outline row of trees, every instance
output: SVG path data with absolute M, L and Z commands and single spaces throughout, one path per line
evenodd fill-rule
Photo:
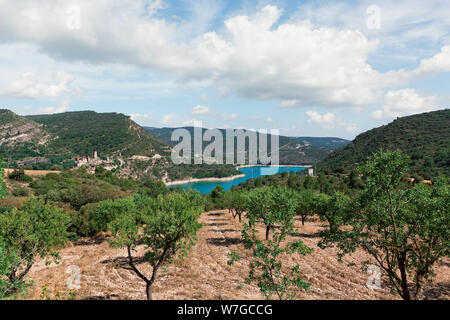
M 393 289 L 404 299 L 421 299 L 424 283 L 434 275 L 433 268 L 438 260 L 450 253 L 450 240 L 449 185 L 447 180 L 436 181 L 432 186 L 422 184 L 410 185 L 403 183 L 402 178 L 407 170 L 408 160 L 399 152 L 381 152 L 373 155 L 364 166 L 358 169 L 356 177 L 362 177 L 365 182 L 363 189 L 349 195 L 338 191 L 324 193 L 320 190 L 304 188 L 300 190 L 283 186 L 267 186 L 250 190 L 234 190 L 226 193 L 219 189 L 212 192 L 210 197 L 215 204 L 224 206 L 243 223 L 242 237 L 246 247 L 252 254 L 247 281 L 256 283 L 265 297 L 270 298 L 274 295 L 280 299 L 293 298 L 296 288 L 308 290 L 310 284 L 303 280 L 299 264 L 289 267 L 283 264 L 287 255 L 294 254 L 306 255 L 312 252 L 300 239 L 294 223 L 297 216 L 305 223 L 308 216 L 316 215 L 329 225 L 320 232 L 322 248 L 333 246 L 339 248 L 339 258 L 361 249 L 368 253 L 385 273 Z M 152 299 L 152 288 L 161 266 L 170 261 L 178 254 L 186 253 L 196 240 L 195 236 L 200 227 L 199 216 L 204 210 L 205 198 L 196 192 L 169 192 L 159 184 L 152 184 L 151 188 L 127 198 L 101 201 L 89 217 L 89 228 L 113 231 L 111 246 L 126 248 L 129 266 L 146 284 L 147 299 Z M 70 215 L 48 202 L 33 197 L 21 207 L 0 214 L 0 293 L 3 297 L 16 294 L 25 284 L 25 277 L 37 257 L 58 259 L 57 251 L 67 240 L 70 235 Z M 148 274 L 143 271 L 136 259 L 138 248 L 143 260 L 150 265 L 151 270 Z M 240 256 L 232 251 L 229 263 L 239 260 Z M 263 227 L 262 235 L 258 227 Z
M 197 192 L 170 193 L 162 192 L 160 184 L 152 184 L 152 188 L 148 188 L 143 192 L 127 198 L 103 201 L 98 204 L 86 224 L 88 230 L 110 230 L 113 234 L 111 246 L 126 249 L 130 267 L 146 284 L 146 294 L 148 299 L 152 298 L 151 288 L 162 265 L 170 261 L 177 255 L 186 254 L 188 249 L 195 243 L 196 233 L 201 226 L 197 219 L 204 210 L 204 197 Z M 24 292 L 27 285 L 26 276 L 38 257 L 44 259 L 49 263 L 59 261 L 58 250 L 63 247 L 73 234 L 73 218 L 71 214 L 45 200 L 32 197 L 20 207 L 0 213 L 0 299 L 14 297 Z M 135 257 L 138 245 L 142 245 L 143 255 L 142 260 L 151 266 L 151 273 L 147 275 L 138 267 Z M 6 187 L 0 178 L 0 196 L 6 195 Z
M 364 250 L 374 260 L 361 262 L 363 266 L 375 261 L 385 273 L 394 291 L 405 300 L 422 298 L 424 283 L 434 276 L 433 267 L 442 257 L 449 255 L 450 249 L 450 209 L 449 185 L 446 179 L 437 180 L 432 187 L 424 184 L 407 185 L 401 181 L 408 168 L 408 159 L 399 152 L 386 152 L 380 151 L 372 156 L 365 165 L 358 169 L 358 174 L 364 177 L 365 185 L 362 190 L 350 196 L 338 191 L 327 194 L 307 189 L 295 191 L 285 187 L 266 187 L 245 191 L 230 191 L 222 195 L 222 203 L 233 215 L 241 220 L 245 212 L 243 238 L 253 250 L 255 264 L 251 264 L 249 279 L 257 280 L 265 296 L 275 293 L 281 298 L 287 291 L 287 286 L 282 290 L 281 284 L 289 284 L 288 279 L 272 282 L 272 287 L 266 283 L 273 274 L 268 271 L 280 270 L 282 262 L 276 259 L 276 254 L 287 253 L 286 247 L 281 244 L 286 239 L 286 235 L 294 232 L 292 222 L 294 216 L 299 216 L 304 224 L 308 216 L 316 215 L 322 220 L 327 222 L 328 227 L 320 231 L 321 240 L 319 244 L 322 248 L 336 246 L 339 250 L 338 255 L 340 259 L 345 255 L 354 253 L 358 248 Z M 265 241 L 259 239 L 255 234 L 255 225 L 258 221 L 265 227 Z M 297 241 L 294 247 L 302 249 L 298 252 L 305 255 L 309 250 Z M 306 285 L 294 277 L 290 279 L 301 287 Z M 259 276 L 255 276 L 255 268 L 260 268 Z M 277 266 L 266 267 L 269 261 Z M 269 234 L 275 231 L 272 240 Z

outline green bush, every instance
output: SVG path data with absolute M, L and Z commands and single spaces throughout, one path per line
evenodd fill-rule
M 17 187 L 12 191 L 12 195 L 16 197 L 25 197 L 29 195 L 29 190 L 27 188 L 21 187 Z
M 9 174 L 8 178 L 12 180 L 15 180 L 20 182 L 24 182 L 28 183 L 33 181 L 33 179 L 29 176 L 25 174 L 24 169 L 20 168 L 19 169 L 15 169 L 12 173 Z

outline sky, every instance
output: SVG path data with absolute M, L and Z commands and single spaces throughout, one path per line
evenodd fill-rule
M 294 0 L 264 1 L 186 0 L 85 0 L 71 1 L 49 0 L 0 0 L 0 108 L 8 108 L 21 115 L 87 110 L 128 114 L 141 126 L 172 127 L 193 125 L 196 121 L 209 128 L 277 129 L 285 136 L 331 136 L 352 139 L 361 132 L 389 123 L 397 117 L 447 108 L 450 101 L 450 8 L 448 0 L 366 1 L 316 1 Z

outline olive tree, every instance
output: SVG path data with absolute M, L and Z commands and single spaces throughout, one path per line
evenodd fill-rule
M 0 217 L 0 296 L 5 297 L 15 293 L 24 287 L 25 283 L 24 279 L 35 262 L 37 257 L 46 258 L 48 263 L 52 259 L 57 262 L 59 257 L 57 250 L 67 242 L 69 234 L 67 229 L 70 224 L 70 219 L 67 213 L 60 209 L 49 204 L 46 204 L 42 201 L 33 198 L 24 204 L 22 208 L 4 212 Z
M 162 195 L 150 200 L 150 205 L 143 211 L 138 210 L 136 206 L 130 210 L 122 212 L 110 223 L 109 227 L 115 237 L 111 242 L 112 247 L 127 248 L 128 263 L 131 268 L 146 284 L 146 296 L 148 300 L 152 300 L 152 286 L 156 279 L 159 270 L 163 264 L 168 263 L 179 253 L 185 253 L 195 243 L 196 233 L 202 225 L 197 221 L 204 208 L 204 201 L 199 193 L 191 191 L 183 193 L 173 193 Z M 151 266 L 151 273 L 147 275 L 139 269 L 134 257 L 137 247 L 141 243 L 144 249 L 143 260 Z
M 433 267 L 438 260 L 449 254 L 450 244 L 450 212 L 449 187 L 448 183 L 436 183 L 431 187 L 421 184 L 412 187 L 402 184 L 402 178 L 407 169 L 409 159 L 400 152 L 386 152 L 380 151 L 373 155 L 359 171 L 366 178 L 365 187 L 355 201 L 352 209 L 349 213 L 346 223 L 349 227 L 345 232 L 340 232 L 333 240 L 341 250 L 341 255 L 354 252 L 356 248 L 361 248 L 369 254 L 386 274 L 394 291 L 406 300 L 422 298 L 424 282 L 434 276 Z M 371 262 L 365 260 L 364 265 Z

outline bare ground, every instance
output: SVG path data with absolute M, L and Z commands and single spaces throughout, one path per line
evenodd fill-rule
M 226 211 L 215 211 L 202 214 L 201 220 L 203 227 L 198 233 L 198 241 L 184 260 L 178 259 L 172 264 L 165 267 L 161 270 L 153 287 L 153 299 L 264 299 L 256 285 L 244 283 L 248 272 L 248 253 L 242 244 L 240 235 L 241 225 Z M 122 249 L 111 249 L 106 239 L 81 239 L 75 245 L 61 250 L 61 264 L 45 266 L 44 261 L 40 261 L 30 270 L 29 278 L 35 282 L 29 290 L 28 299 L 39 299 L 43 286 L 47 286 L 49 298 L 54 298 L 59 293 L 62 298 L 67 298 L 69 290 L 66 285 L 70 273 L 65 273 L 68 267 L 74 265 L 81 269 L 81 288 L 76 291 L 75 299 L 145 299 L 145 284 L 127 266 L 126 251 Z M 344 263 L 338 263 L 336 250 L 332 248 L 323 250 L 317 247 L 318 238 L 317 233 L 323 225 L 319 220 L 309 220 L 303 228 L 298 220 L 299 235 L 307 246 L 314 248 L 312 255 L 287 257 L 284 262 L 288 265 L 299 262 L 306 281 L 311 283 L 311 292 L 298 291 L 295 299 L 398 299 L 390 291 L 384 278 L 379 289 L 373 290 L 365 287 L 369 275 L 358 266 L 347 266 L 351 262 L 359 262 L 365 259 L 365 254 L 357 251 L 353 256 L 344 258 Z M 425 287 L 425 297 L 429 299 L 450 299 L 450 259 L 447 258 L 436 267 L 437 276 L 432 283 Z M 227 254 L 233 250 L 241 254 L 243 258 L 232 266 L 227 265 Z M 152 270 L 144 263 L 138 267 L 148 274 Z

